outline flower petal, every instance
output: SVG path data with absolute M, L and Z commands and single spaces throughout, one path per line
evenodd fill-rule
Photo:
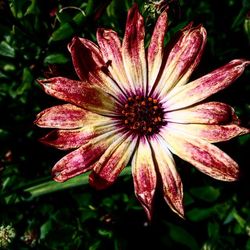
M 246 128 L 241 127 L 235 124 L 225 125 L 215 125 L 193 124 L 186 124 L 168 123 L 168 127 L 170 127 L 180 131 L 180 133 L 183 133 L 183 138 L 187 135 L 199 138 L 203 140 L 207 141 L 211 143 L 215 143 L 229 140 L 237 136 L 243 135 L 249 133 L 250 133 L 250 130 Z
M 90 83 L 92 85 L 97 85 L 101 87 L 106 91 L 110 93 L 115 95 L 119 93 L 119 89 L 115 83 L 108 75 L 108 71 L 107 66 L 103 59 L 99 48 L 92 42 L 86 39 L 82 38 L 74 37 L 71 42 L 68 46 L 68 48 L 71 54 L 74 67 L 77 74 L 80 80 Z
M 110 146 L 105 152 L 100 159 L 95 165 L 92 172 L 89 177 L 90 177 L 90 184 L 98 189 L 102 189 L 106 188 L 112 184 L 116 179 L 122 170 L 125 168 L 129 161 L 137 143 L 137 138 L 135 138 L 131 135 L 129 136 L 125 134 L 112 144 Z
M 184 160 L 190 163 L 202 172 L 216 179 L 224 181 L 234 181 L 238 179 L 239 175 L 239 169 L 237 163 L 233 160 L 225 153 L 215 146 L 199 138 L 194 137 L 187 135 L 185 135 L 177 130 L 176 129 L 167 127 L 162 133 L 163 138 L 165 139 L 168 144 L 171 151 L 178 156 Z
M 157 178 L 153 158 L 152 152 L 149 144 L 146 138 L 141 138 L 137 149 L 133 157 L 132 162 L 132 172 L 135 190 L 135 194 L 138 199 L 142 205 L 146 213 L 149 220 L 151 220 L 152 214 L 152 208 L 153 198 L 155 193 Z
M 119 38 L 116 32 L 112 30 L 108 30 L 99 28 L 97 31 L 97 40 L 100 47 L 101 52 L 104 59 L 112 76 L 122 89 L 125 92 L 128 86 L 128 81 L 124 67 L 122 59 L 121 48 L 121 43 Z
M 148 49 L 147 53 L 148 71 L 148 82 L 149 92 L 151 91 L 152 87 L 153 87 L 161 67 L 163 56 L 164 42 L 164 38 L 168 23 L 167 22 L 167 13 L 164 11 L 159 17 L 155 26 L 150 43 Z
M 118 136 L 117 131 L 111 131 L 111 132 L 103 134 L 95 138 L 79 148 L 68 154 L 56 163 L 52 170 L 52 175 L 55 181 L 59 182 L 63 182 L 73 177 L 88 171 L 93 168 L 93 165 L 101 156 L 113 141 L 117 140 Z
M 109 95 L 104 92 L 101 88 L 89 85 L 82 82 L 76 81 L 61 77 L 57 77 L 38 81 L 42 86 L 47 94 L 51 95 L 57 98 L 71 103 L 72 104 L 79 106 L 90 111 L 104 115 L 110 115 L 114 111 L 115 107 L 115 102 L 113 98 Z
M 144 26 L 144 22 L 143 18 L 139 13 L 137 4 L 134 4 L 132 8 L 129 10 L 127 18 L 125 33 L 122 46 L 122 53 L 123 61 L 128 80 L 131 88 L 134 94 L 136 93 L 139 95 L 144 94 L 145 96 L 147 89 L 147 70 L 145 54 L 144 41 L 145 31 Z
M 227 64 L 200 78 L 183 86 L 177 87 L 168 95 L 164 98 L 163 102 L 168 111 L 174 110 L 189 106 L 193 104 L 201 101 L 205 99 L 215 93 L 227 87 L 242 74 L 246 66 L 250 64 L 250 61 L 238 59 L 232 61 Z
M 54 147 L 58 149 L 65 150 L 67 150 L 77 148 L 81 146 L 85 143 L 87 143 L 87 140 L 91 139 L 97 136 L 93 131 L 86 130 L 81 128 L 82 129 L 66 130 L 59 130 L 57 129 L 50 132 L 45 136 L 40 139 L 39 141 L 46 145 Z
M 102 124 L 100 121 L 98 124 L 98 122 L 91 124 L 92 123 L 87 121 L 84 127 L 80 128 L 81 129 L 65 130 L 61 129 L 57 130 L 57 129 L 52 131 L 42 138 L 39 141 L 43 143 L 50 146 L 55 147 L 62 150 L 66 150 L 70 149 L 77 148 L 88 142 L 89 140 L 94 138 L 100 135 L 116 129 L 116 127 L 110 124 Z
M 159 136 L 150 141 L 152 147 L 154 151 L 155 158 L 157 163 L 158 170 L 162 181 L 163 187 L 164 197 L 170 208 L 181 217 L 184 217 L 183 198 L 183 188 L 181 180 L 179 175 L 176 169 L 174 160 L 171 153 L 167 147 L 167 143 L 163 139 L 163 138 Z
M 98 47 L 92 42 L 86 39 L 82 38 L 74 37 L 70 43 L 68 44 L 68 48 L 70 52 L 72 57 L 72 61 L 76 72 L 79 78 L 83 81 L 88 81 L 89 79 L 89 75 L 92 75 L 95 70 L 105 66 L 105 63 L 102 57 L 102 55 Z
M 234 123 L 238 123 L 238 119 L 232 107 L 226 104 L 218 102 L 207 102 L 209 103 L 205 103 L 197 105 L 191 107 L 178 110 L 175 110 L 170 112 L 166 112 L 165 117 L 165 118 L 168 122 L 181 123 L 186 123 L 209 124 L 226 124 L 234 122 Z
M 204 49 L 206 41 L 206 30 L 201 26 L 193 28 L 189 25 L 181 32 L 178 40 L 170 50 L 166 62 L 165 66 L 162 71 L 162 75 L 157 85 L 157 92 L 161 92 L 164 97 L 173 87 L 178 86 L 184 85 L 188 80 L 190 76 L 200 61 L 200 59 Z
M 83 126 L 86 122 L 89 124 L 98 121 L 100 121 L 104 123 L 108 118 L 88 111 L 71 104 L 64 104 L 62 105 L 54 106 L 46 109 L 41 112 L 37 115 L 37 118 L 34 123 L 39 126 L 41 127 L 48 128 L 71 129 L 79 128 Z

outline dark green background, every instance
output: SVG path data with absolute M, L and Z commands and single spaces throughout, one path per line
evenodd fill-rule
M 154 216 L 151 224 L 148 223 L 144 212 L 134 195 L 131 175 L 120 177 L 115 185 L 104 191 L 95 191 L 86 184 L 73 188 L 55 192 L 31 199 L 28 193 L 23 190 L 36 184 L 50 179 L 50 171 L 54 163 L 66 153 L 42 145 L 36 140 L 48 131 L 34 127 L 33 121 L 40 110 L 62 102 L 46 95 L 36 83 L 37 78 L 56 76 L 76 78 L 66 46 L 73 36 L 82 36 L 94 41 L 97 27 L 113 28 L 123 37 L 127 11 L 134 1 L 130 0 L 90 0 L 86 1 L 48 0 L 6 0 L 0 2 L 0 170 L 1 195 L 0 202 L 0 225 L 12 225 L 17 235 L 8 249 L 87 249 L 91 250 L 100 249 L 158 249 L 220 249 L 250 249 L 250 146 L 250 137 L 246 136 L 218 145 L 241 165 L 241 179 L 236 183 L 226 183 L 217 181 L 200 173 L 186 163 L 176 158 L 177 165 L 184 184 L 186 220 L 182 220 L 173 213 L 164 202 L 160 192 L 156 195 Z M 235 58 L 250 58 L 250 35 L 243 26 L 250 7 L 249 1 L 233 0 L 217 0 L 183 1 L 169 1 L 170 26 L 167 39 L 192 20 L 196 26 L 201 23 L 206 27 L 208 34 L 208 42 L 201 63 L 192 78 L 201 76 Z M 242 76 L 234 85 L 209 99 L 228 103 L 234 107 L 244 126 L 250 126 L 250 71 L 248 68 Z M 147 43 L 158 13 L 145 8 L 146 1 L 137 1 L 141 10 L 146 18 Z M 59 13 L 61 9 L 68 6 L 79 7 L 85 12 L 84 16 L 79 10 L 66 8 Z M 32 237 L 30 241 L 23 237 L 28 234 Z

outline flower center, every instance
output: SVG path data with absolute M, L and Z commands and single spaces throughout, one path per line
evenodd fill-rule
M 123 120 L 124 125 L 131 130 L 141 135 L 151 135 L 155 133 L 159 132 L 160 127 L 166 123 L 163 121 L 164 113 L 162 107 L 158 100 L 151 97 L 133 96 L 128 98 L 122 110 Z

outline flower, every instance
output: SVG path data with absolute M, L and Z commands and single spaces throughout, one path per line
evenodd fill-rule
M 230 85 L 235 79 L 239 77 L 250 62 L 242 59 L 234 60 L 204 76 L 189 82 L 189 78 L 199 62 L 206 42 L 206 31 L 201 25 L 194 27 L 189 23 L 177 36 L 175 41 L 164 48 L 164 37 L 167 27 L 167 13 L 163 12 L 159 17 L 155 26 L 149 46 L 145 50 L 144 43 L 145 32 L 143 19 L 138 10 L 136 3 L 128 12 L 124 38 L 122 44 L 117 34 L 112 30 L 101 28 L 97 30 L 97 38 L 98 46 L 87 39 L 75 37 L 68 46 L 79 81 L 58 77 L 38 81 L 46 93 L 69 103 L 48 108 L 39 114 L 35 122 L 38 126 L 55 129 L 40 140 L 44 143 L 62 150 L 74 149 L 56 163 L 52 170 L 54 180 L 61 182 L 90 170 L 89 183 L 98 189 L 106 188 L 114 182 L 120 173 L 127 165 L 131 161 L 135 193 L 145 210 L 149 219 L 152 215 L 152 204 L 157 184 L 160 180 L 164 197 L 170 208 L 180 216 L 184 217 L 183 200 L 183 189 L 181 180 L 176 168 L 172 153 L 195 166 L 200 171 L 216 179 L 226 181 L 235 181 L 239 175 L 238 164 L 226 154 L 211 143 L 226 141 L 236 136 L 248 133 L 248 129 L 241 127 L 232 107 L 226 104 L 218 102 L 201 102 L 206 98 Z
M 11 225 L 6 225 L 8 226 L 1 225 L 0 228 L 0 247 L 5 248 L 7 248 L 13 241 L 16 235 L 16 231 L 15 230 Z

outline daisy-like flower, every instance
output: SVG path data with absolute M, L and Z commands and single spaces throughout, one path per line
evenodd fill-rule
M 206 31 L 201 25 L 196 27 L 189 25 L 180 31 L 175 41 L 164 48 L 164 38 L 167 27 L 167 13 L 163 12 L 158 19 L 153 32 L 149 46 L 145 50 L 144 43 L 145 32 L 143 19 L 138 10 L 136 3 L 128 12 L 124 38 L 122 43 L 115 31 L 101 28 L 97 30 L 97 45 L 87 39 L 75 37 L 68 46 L 79 81 L 58 77 L 43 80 L 39 81 L 46 93 L 69 103 L 48 108 L 39 114 L 35 122 L 38 126 L 55 129 L 40 140 L 44 143 L 62 150 L 74 149 L 54 165 L 52 172 L 55 181 L 62 182 L 92 169 L 89 179 L 90 184 L 99 189 L 105 188 L 112 184 L 131 160 L 133 180 L 136 196 L 144 208 L 150 220 L 152 213 L 152 204 L 157 184 L 160 180 L 164 197 L 170 208 L 180 216 L 184 217 L 183 200 L 183 189 L 181 180 L 176 168 L 172 153 L 190 163 L 202 172 L 216 179 L 226 181 L 233 181 L 238 178 L 239 172 L 237 163 L 226 154 L 211 143 L 226 141 L 236 136 L 248 133 L 248 129 L 241 127 L 232 107 L 226 104 L 218 102 L 201 102 L 206 98 L 225 88 L 241 75 L 245 68 L 250 62 L 242 59 L 234 60 L 204 76 L 189 82 L 190 77 L 200 60 L 206 40 Z

